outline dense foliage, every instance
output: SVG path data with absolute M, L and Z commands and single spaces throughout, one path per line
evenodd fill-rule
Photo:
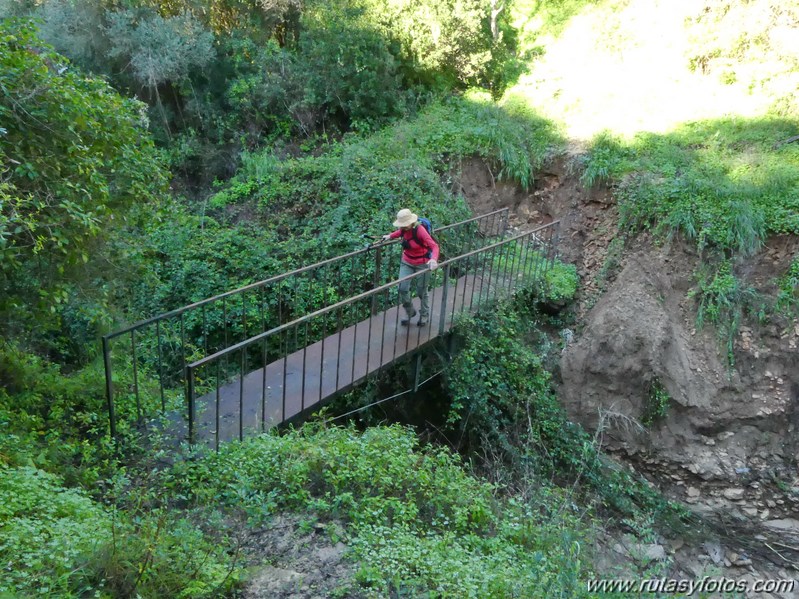
M 0 158 L 4 166 L 0 186 L 0 318 L 7 333 L 8 327 L 23 320 L 25 329 L 68 300 L 69 283 L 92 272 L 93 263 L 106 257 L 101 243 L 136 203 L 151 203 L 163 190 L 167 178 L 146 132 L 147 122 L 140 103 L 120 97 L 106 82 L 80 75 L 62 58 L 35 37 L 35 28 L 22 21 L 0 22 L 0 90 L 4 96 L 0 108 Z
M 171 2 L 110 2 L 47 0 L 43 2 L 0 5 L 0 15 L 31 15 L 42 19 L 42 35 L 60 51 L 88 71 L 108 76 L 120 90 L 138 95 L 149 104 L 154 136 L 168 150 L 172 165 L 189 183 L 229 177 L 241 150 L 262 146 L 263 142 L 293 135 L 311 136 L 320 131 L 369 130 L 419 107 L 432 94 L 479 84 L 499 94 L 512 79 L 516 40 L 505 12 L 477 0 L 420 1 L 362 0 L 355 2 L 221 0 L 202 5 L 182 0 Z
M 226 592 L 235 582 L 229 559 L 220 548 L 209 543 L 200 530 L 186 520 L 174 518 L 164 511 L 113 513 L 78 490 L 64 488 L 58 477 L 30 467 L 12 468 L 0 465 L 0 529 L 2 533 L 0 556 L 3 566 L 0 594 L 15 596 L 47 596 L 70 597 L 93 596 L 202 597 Z
M 552 365 L 546 362 L 553 354 L 553 342 L 544 332 L 544 327 L 563 323 L 545 316 L 533 307 L 554 301 L 552 284 L 531 290 L 532 296 L 520 294 L 510 301 L 498 304 L 492 313 L 483 313 L 461 321 L 457 329 L 458 351 L 446 373 L 446 388 L 451 401 L 448 423 L 454 438 L 458 438 L 471 452 L 491 456 L 484 467 L 497 480 L 521 494 L 528 492 L 528 488 L 552 480 L 570 480 L 583 493 L 600 498 L 602 505 L 628 517 L 655 516 L 678 526 L 685 513 L 664 501 L 646 484 L 604 459 L 592 437 L 579 426 L 568 421 L 555 393 L 551 376 Z
M 419 447 L 414 431 L 399 427 L 374 427 L 360 434 L 351 428 L 306 428 L 280 436 L 268 435 L 241 444 L 233 443 L 206 459 L 182 462 L 166 473 L 164 485 L 200 505 L 219 503 L 244 511 L 257 523 L 284 509 L 306 511 L 309 517 L 342 523 L 351 551 L 360 566 L 351 592 L 360 587 L 383 596 L 396 593 L 429 594 L 446 597 L 524 596 L 529 597 L 585 597 L 581 580 L 590 574 L 589 561 L 582 554 L 591 533 L 590 521 L 581 522 L 581 514 L 562 509 L 564 499 L 556 489 L 541 489 L 536 501 L 505 500 L 496 495 L 496 488 L 465 473 L 459 459 L 445 448 Z
M 443 0 L 216 0 L 200 3 L 190 0 L 0 0 L 0 488 L 0 595 L 195 597 L 232 595 L 245 574 L 230 526 L 262 526 L 279 511 L 297 511 L 305 519 L 340 523 L 358 574 L 339 591 L 377 595 L 574 597 L 586 594 L 581 581 L 592 575 L 593 515 L 614 508 L 638 533 L 661 514 L 683 516 L 598 453 L 595 440 L 566 420 L 551 384 L 560 315 L 579 287 L 575 267 L 556 263 L 540 286 L 461 323 L 442 389 L 450 412 L 446 431 L 472 463 L 441 447 L 420 446 L 413 430 L 392 426 L 366 430 L 315 426 L 225 446 L 214 456 L 175 447 L 156 435 L 140 439 L 133 398 L 119 403 L 121 445 L 108 440 L 98 334 L 115 322 L 136 320 L 363 245 L 361 234 L 385 234 L 397 209 L 408 206 L 439 225 L 470 216 L 459 183 L 464 165 L 477 158 L 499 179 L 532 192 L 540 169 L 563 149 L 571 122 L 606 126 L 600 85 L 616 81 L 611 97 L 624 99 L 623 122 L 637 124 L 633 108 L 667 112 L 663 102 L 635 96 L 636 78 L 613 79 L 607 57 L 641 60 L 654 73 L 638 34 L 652 37 L 629 0 Z M 572 164 L 585 187 L 610 186 L 620 202 L 620 233 L 611 250 L 617 259 L 625 238 L 644 230 L 689 239 L 704 259 L 693 290 L 699 323 L 718 327 L 731 359 L 736 326 L 746 316 L 796 318 L 799 257 L 774 283 L 777 295 L 768 307 L 737 276 L 771 234 L 799 234 L 795 29 L 798 2 L 731 0 L 670 22 L 686 38 L 679 60 L 699 91 L 682 96 L 698 102 L 711 82 L 749 102 L 767 98 L 766 108 L 679 120 L 677 125 L 606 131 L 589 140 Z M 156 350 L 134 371 L 146 402 L 161 407 L 155 390 Z M 649 390 L 647 424 L 665 416 L 670 399 L 655 380 Z M 319 286 L 297 285 L 290 294 L 294 311 L 319 306 Z M 133 364 L 114 362 L 119 389 L 133 388 Z M 186 318 L 190 358 L 199 350 L 196 322 Z M 550 70 L 519 75 L 551 58 Z M 590 72 L 581 69 L 576 52 L 587 52 Z M 178 389 L 166 398 L 169 407 L 184 400 Z M 247 313 L 243 301 L 230 309 L 235 318 Z M 210 337 L 222 323 L 211 313 Z M 185 331 L 164 331 L 171 344 Z M 566 79 L 577 73 L 579 95 Z
M 182 305 L 313 262 L 364 247 L 362 235 L 378 235 L 390 230 L 393 215 L 401 208 L 408 206 L 440 226 L 466 218 L 470 215 L 462 197 L 450 188 L 464 159 L 477 155 L 491 165 L 498 177 L 528 187 L 534 183 L 534 170 L 562 143 L 547 124 L 498 109 L 478 93 L 431 104 L 414 117 L 365 138 L 353 136 L 328 144 L 317 154 L 282 158 L 271 151 L 245 153 L 238 173 L 211 197 L 204 215 L 190 215 L 177 206 L 171 218 L 151 229 L 149 270 L 133 287 L 137 309 L 145 315 Z M 248 216 L 242 224 L 241 214 Z

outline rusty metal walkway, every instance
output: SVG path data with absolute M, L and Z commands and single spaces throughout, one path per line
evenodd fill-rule
M 439 229 L 436 233 L 444 257 L 436 271 L 424 270 L 398 281 L 394 277 L 399 268 L 399 251 L 384 252 L 392 243 L 378 244 L 256 283 L 158 316 L 105 336 L 103 342 L 110 433 L 116 435 L 117 422 L 146 423 L 159 414 L 173 421 L 172 429 L 192 442 L 199 441 L 218 447 L 221 442 L 259 432 L 307 413 L 405 356 L 415 353 L 450 331 L 458 315 L 475 311 L 522 286 L 540 284 L 555 257 L 557 221 L 528 232 L 507 236 L 507 210 L 502 210 Z M 429 290 L 430 322 L 424 327 L 400 325 L 405 312 L 397 308 L 399 286 L 408 284 L 413 292 L 418 284 Z
M 194 433 L 198 439 L 213 441 L 216 446 L 221 441 L 244 437 L 289 420 L 317 407 L 328 399 L 344 391 L 402 357 L 415 352 L 451 329 L 454 315 L 469 309 L 483 280 L 472 274 L 453 281 L 445 294 L 443 287 L 433 289 L 430 294 L 431 305 L 441 307 L 426 326 L 419 328 L 414 320 L 410 326 L 403 326 L 400 321 L 405 317 L 404 310 L 395 306 L 288 355 L 195 399 L 197 429 Z M 419 298 L 413 300 L 418 311 Z

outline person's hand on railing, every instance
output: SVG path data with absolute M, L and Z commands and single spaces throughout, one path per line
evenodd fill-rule
M 367 250 L 369 248 L 375 247 L 390 240 L 390 235 L 376 235 L 362 234 L 360 238 L 371 240 L 366 246 Z
M 437 269 L 438 268 L 438 264 L 437 260 L 433 259 L 430 259 L 427 264 L 430 270 L 433 271 Z

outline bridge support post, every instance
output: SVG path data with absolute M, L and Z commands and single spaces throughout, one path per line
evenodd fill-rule
M 110 352 L 110 342 L 108 336 L 102 337 L 102 347 L 106 381 L 106 385 L 107 403 L 109 419 L 109 431 L 112 439 L 116 439 L 116 422 L 113 395 L 112 370 Z
M 453 334 L 448 334 L 446 342 L 447 362 L 451 364 L 455 351 L 455 344 L 454 340 L 455 338 Z
M 414 370 L 414 382 L 413 391 L 416 392 L 418 391 L 420 384 L 422 361 L 422 356 L 421 352 L 417 352 Z
M 188 419 L 188 441 L 190 445 L 194 445 L 194 432 L 195 410 L 195 404 L 194 400 L 195 390 L 194 369 L 190 366 L 188 366 L 187 371 Z

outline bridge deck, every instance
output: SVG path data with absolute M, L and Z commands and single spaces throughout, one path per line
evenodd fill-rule
M 219 442 L 239 438 L 241 416 L 244 435 L 274 426 L 324 402 L 399 358 L 420 348 L 439 336 L 443 319 L 443 332 L 452 327 L 452 315 L 476 307 L 485 280 L 469 274 L 456 280 L 448 286 L 445 313 L 441 311 L 443 287 L 432 289 L 429 296 L 432 313 L 429 324 L 424 327 L 417 327 L 414 320 L 409 328 L 400 324 L 405 312 L 396 306 L 291 354 L 262 368 L 250 372 L 243 377 L 195 400 L 197 415 L 196 439 L 214 444 L 218 418 Z M 419 299 L 414 298 L 417 309 Z

